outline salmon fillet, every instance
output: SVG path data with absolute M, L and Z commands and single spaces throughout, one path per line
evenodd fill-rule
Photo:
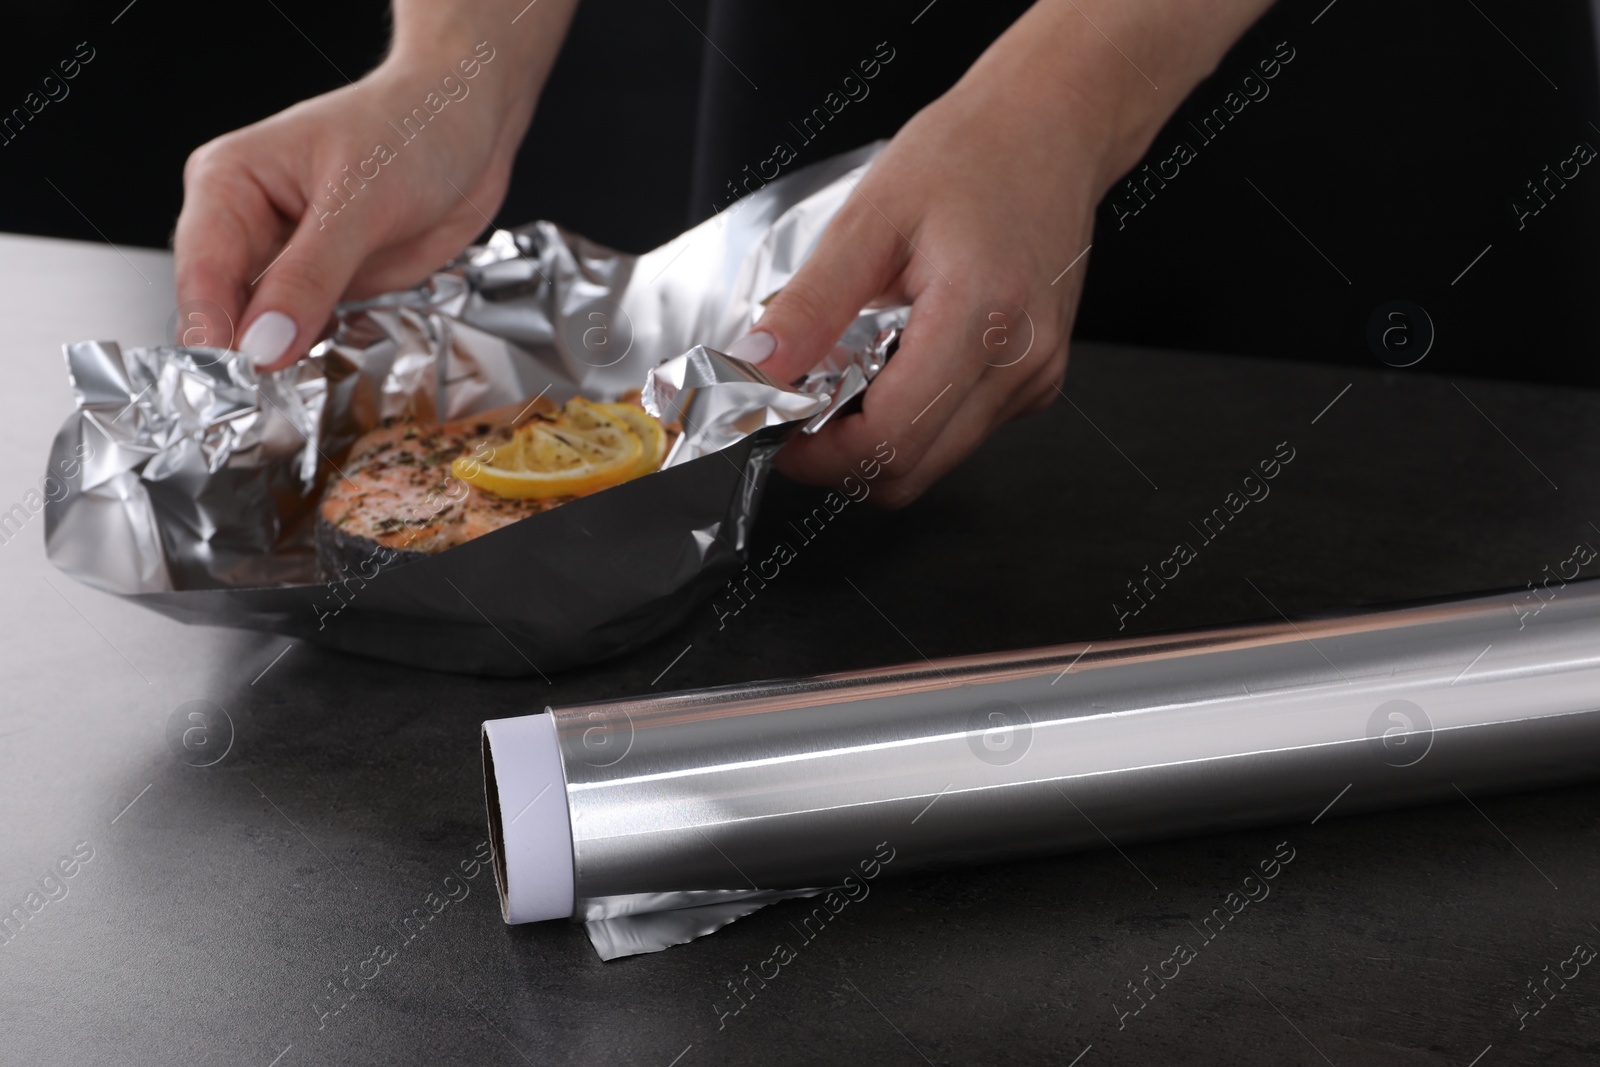
M 532 405 L 503 409 L 447 423 L 424 424 L 398 419 L 371 431 L 356 441 L 346 459 L 331 477 L 319 509 L 316 536 L 319 564 L 324 576 L 333 577 L 358 569 L 368 573 L 375 553 L 380 564 L 409 561 L 447 549 L 563 503 L 573 498 L 508 499 L 477 489 L 451 476 L 451 463 L 459 456 L 473 454 L 481 446 L 508 442 L 517 425 L 556 412 L 555 405 L 542 400 Z
M 353 573 L 370 579 L 381 567 L 424 558 L 573 500 L 575 496 L 511 500 L 472 486 L 450 475 L 452 462 L 463 455 L 493 456 L 493 449 L 510 443 L 517 428 L 531 421 L 555 418 L 561 409 L 547 399 L 536 399 L 533 403 L 514 405 L 451 422 L 422 424 L 409 419 L 392 420 L 358 439 L 331 478 L 319 508 L 315 536 L 319 569 L 324 579 L 338 579 Z M 669 445 L 681 430 L 676 423 L 666 426 Z M 637 391 L 619 399 L 638 404 Z

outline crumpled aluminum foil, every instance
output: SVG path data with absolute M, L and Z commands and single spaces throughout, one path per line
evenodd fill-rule
M 691 903 L 697 897 L 719 895 L 710 891 L 653 894 L 654 900 L 647 900 L 644 894 L 637 895 L 631 903 L 638 907 L 652 909 L 583 920 L 584 930 L 600 959 L 607 962 L 624 957 L 660 951 L 695 940 L 779 901 L 816 896 L 827 892 L 826 887 L 796 890 L 734 890 L 719 894 L 724 898 L 705 903 Z
M 755 324 L 765 301 L 793 276 L 880 146 L 870 145 L 777 180 L 660 248 L 639 257 L 617 253 L 544 221 L 497 233 L 420 286 L 337 308 L 336 332 L 296 366 L 263 377 L 236 351 L 176 346 L 124 349 L 108 340 L 64 346 L 77 408 L 55 438 L 49 463 L 86 455 L 82 477 L 46 515 L 46 553 L 69 576 L 182 621 L 265 630 L 369 656 L 445 670 L 500 675 L 538 674 L 611 656 L 666 632 L 742 565 L 750 527 L 773 455 L 789 431 L 816 429 L 858 396 L 894 349 L 907 308 L 863 312 L 822 365 L 793 387 L 719 352 Z M 453 419 L 536 397 L 613 399 L 638 388 L 655 413 L 682 421 L 684 432 L 659 472 L 583 497 L 415 563 L 319 576 L 313 539 L 317 501 L 351 443 L 386 418 Z

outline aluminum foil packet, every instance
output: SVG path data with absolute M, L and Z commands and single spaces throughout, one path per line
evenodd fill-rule
M 617 253 L 544 221 L 496 232 L 419 287 L 336 308 L 336 330 L 300 363 L 264 376 L 236 351 L 178 346 L 123 349 L 111 340 L 63 346 L 77 408 L 53 440 L 49 470 L 82 461 L 82 474 L 46 513 L 46 554 L 70 577 L 185 622 L 265 630 L 368 656 L 443 670 L 509 676 L 542 674 L 614 655 L 667 632 L 742 566 L 751 525 L 774 454 L 790 431 L 814 431 L 861 393 L 894 348 L 907 309 L 864 311 L 820 366 L 799 384 L 784 384 L 720 352 L 755 324 L 765 301 L 791 278 L 881 146 L 870 145 L 778 179 L 655 251 L 639 256 Z M 318 501 L 353 442 L 385 420 L 406 415 L 424 422 L 459 418 L 539 397 L 611 400 L 638 389 L 647 408 L 684 429 L 659 471 L 550 509 L 413 563 L 364 560 L 335 574 L 319 572 L 314 537 Z

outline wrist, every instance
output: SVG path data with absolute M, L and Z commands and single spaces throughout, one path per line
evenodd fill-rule
M 972 67 L 956 89 L 994 96 L 994 102 L 1031 120 L 1030 135 L 1064 141 L 1084 161 L 1095 197 L 1101 196 L 1142 157 L 1159 131 L 1189 93 L 1214 68 L 1238 36 L 1269 6 L 1269 0 L 1041 0 L 1018 20 Z
M 530 112 L 537 98 L 538 83 L 528 75 L 527 69 L 486 37 L 455 33 L 424 43 L 403 46 L 399 39 L 379 66 L 367 77 L 381 82 L 414 86 L 429 85 L 441 87 L 441 92 L 462 92 L 455 86 L 464 85 L 469 92 L 486 94 L 497 107 L 510 110 L 524 105 Z
M 539 83 L 503 49 L 482 37 L 472 41 L 467 34 L 453 34 L 414 48 L 396 47 L 363 81 L 380 101 L 403 116 L 420 108 L 437 115 L 453 102 L 465 106 L 449 108 L 453 119 L 443 126 L 459 160 L 478 158 L 499 162 L 507 171 L 530 122 L 537 102 Z
M 543 0 L 537 4 L 519 0 L 393 0 L 394 20 L 393 44 L 379 70 L 406 79 L 450 77 L 488 95 L 506 119 L 501 125 L 520 139 L 560 47 L 577 0 Z

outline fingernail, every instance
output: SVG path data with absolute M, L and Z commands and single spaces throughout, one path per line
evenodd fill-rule
M 768 332 L 758 331 L 748 334 L 731 345 L 725 354 L 752 364 L 759 364 L 773 354 L 777 343 L 775 336 Z
M 259 367 L 273 362 L 282 356 L 298 332 L 295 322 L 287 315 L 278 311 L 268 311 L 257 318 L 245 332 L 238 349 L 251 358 L 253 364 Z

